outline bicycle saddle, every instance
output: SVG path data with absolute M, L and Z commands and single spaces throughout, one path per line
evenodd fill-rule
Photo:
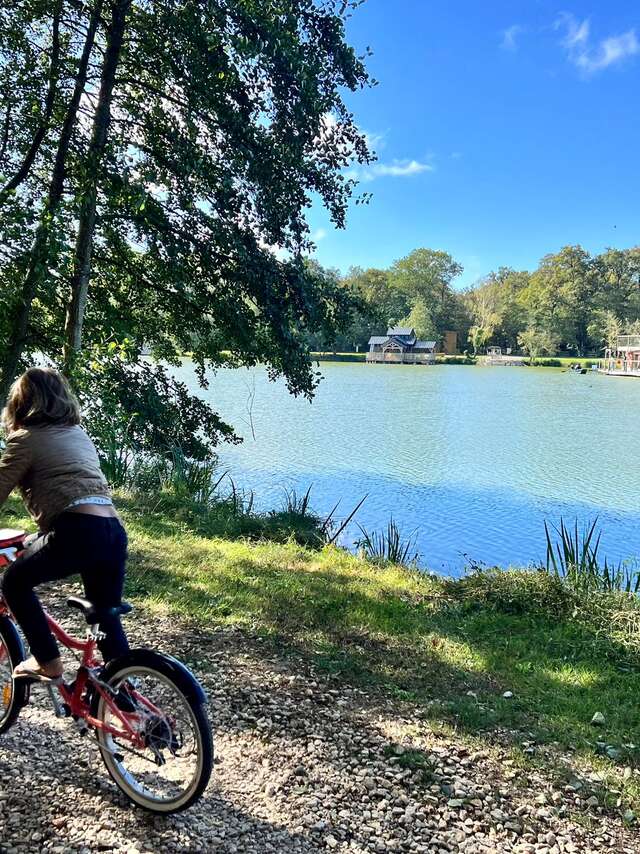
M 99 608 L 89 601 L 80 597 L 71 596 L 67 600 L 67 605 L 72 608 L 82 611 L 88 623 L 92 625 L 98 623 L 107 616 L 123 616 L 129 613 L 133 610 L 133 605 L 123 601 L 120 605 L 108 608 Z
M 5 548 L 19 546 L 21 545 L 26 535 L 25 531 L 10 529 L 0 529 L 0 548 Z

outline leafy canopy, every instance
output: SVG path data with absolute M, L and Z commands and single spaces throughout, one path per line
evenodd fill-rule
M 346 42 L 345 21 L 359 3 L 305 0 L 257 3 L 252 0 L 88 0 L 22 0 L 0 11 L 0 354 L 2 393 L 19 369 L 41 353 L 59 362 L 63 349 L 129 341 L 127 363 L 147 346 L 154 356 L 175 363 L 184 350 L 191 351 L 203 377 L 205 365 L 266 363 L 272 375 L 285 375 L 291 392 L 311 395 L 318 380 L 307 351 L 310 333 L 330 337 L 351 323 L 356 301 L 349 289 L 304 260 L 312 246 L 306 215 L 313 201 L 321 200 L 336 227 L 343 227 L 356 184 L 344 174 L 349 164 L 370 162 L 366 139 L 345 103 L 343 94 L 372 84 L 363 61 Z M 157 374 L 150 384 L 149 401 L 163 385 Z

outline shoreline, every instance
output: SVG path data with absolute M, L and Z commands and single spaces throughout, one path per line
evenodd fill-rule
M 438 354 L 435 363 L 430 365 L 420 365 L 416 367 L 430 367 L 448 365 L 461 365 L 473 367 L 516 367 L 557 368 L 568 369 L 570 365 L 577 364 L 590 371 L 592 365 L 599 361 L 599 357 L 554 357 L 537 359 L 532 365 L 531 361 L 524 360 L 521 365 L 488 365 L 484 363 L 487 357 L 482 355 L 477 357 L 466 357 L 462 355 L 449 355 Z M 313 361 L 320 362 L 346 362 L 366 364 L 366 352 L 356 353 L 338 353 L 313 351 L 311 355 Z M 402 363 L 389 362 L 389 365 L 402 365 Z M 386 364 L 381 361 L 374 364 Z
M 640 808 L 640 739 L 636 699 L 640 690 L 640 599 L 620 593 L 581 593 L 553 574 L 520 568 L 474 571 L 454 580 L 356 556 L 333 546 L 313 547 L 277 531 L 233 532 L 218 519 L 192 511 L 174 496 L 119 496 L 115 498 L 130 535 L 130 559 L 125 593 L 148 624 L 183 626 L 202 639 L 234 638 L 239 662 L 256 642 L 263 654 L 276 654 L 300 672 L 315 671 L 318 680 L 331 679 L 337 693 L 350 689 L 384 703 L 389 726 L 398 732 L 389 749 L 412 772 L 425 772 L 427 786 L 434 784 L 414 731 L 402 729 L 409 717 L 429 738 L 446 742 L 466 756 L 481 750 L 500 750 L 500 763 L 527 778 L 535 775 L 553 805 L 554 791 L 569 799 L 573 808 L 623 828 L 636 824 Z M 31 527 L 18 501 L 12 498 L 0 520 L 11 527 Z M 451 794 L 446 788 L 436 794 L 453 810 L 472 809 L 473 795 Z M 192 663 L 215 686 L 216 660 L 207 660 L 200 647 Z M 264 713 L 257 710 L 249 723 L 260 735 Z M 69 618 L 61 599 L 55 611 Z
M 506 761 L 526 774 L 544 775 L 551 791 L 579 793 L 589 812 L 632 825 L 640 809 L 640 736 L 636 699 L 640 689 L 640 599 L 620 593 L 581 594 L 552 574 L 523 569 L 472 571 L 458 579 L 441 578 L 387 562 L 371 561 L 332 546 L 315 547 L 284 537 L 274 542 L 264 530 L 253 537 L 229 532 L 214 519 L 188 511 L 176 497 L 118 497 L 116 501 L 130 536 L 130 557 L 125 596 L 132 599 L 144 619 L 192 626 L 197 633 L 217 637 L 230 631 L 241 649 L 250 635 L 288 659 L 334 680 L 337 690 L 349 686 L 379 697 L 387 705 L 389 721 L 403 721 L 407 710 L 433 732 L 453 738 L 460 749 L 470 752 L 501 743 Z M 0 525 L 31 526 L 14 498 L 0 516 Z

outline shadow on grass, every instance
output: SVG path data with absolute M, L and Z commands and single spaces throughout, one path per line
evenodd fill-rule
M 422 786 L 435 787 L 444 803 L 454 795 L 454 779 L 434 773 L 434 754 L 416 734 L 390 736 L 386 723 L 415 726 L 415 719 L 442 718 L 456 722 L 455 751 L 463 751 L 465 733 L 492 744 L 492 734 L 485 721 L 461 716 L 462 702 L 474 707 L 476 701 L 462 693 L 468 684 L 493 695 L 503 687 L 492 681 L 500 661 L 492 658 L 493 642 L 486 644 L 486 666 L 482 671 L 445 656 L 442 644 L 459 640 L 462 615 L 454 610 L 446 614 L 423 599 L 422 603 L 354 589 L 353 575 L 315 570 L 303 573 L 241 559 L 233 564 L 233 584 L 218 576 L 217 583 L 236 619 L 241 607 L 247 607 L 246 628 L 223 632 L 212 631 L 218 604 L 214 604 L 210 622 L 194 619 L 208 599 L 200 577 L 178 576 L 172 568 L 145 564 L 149 556 L 134 552 L 128 590 L 142 605 L 128 623 L 134 644 L 149 642 L 189 663 L 210 692 L 222 764 L 197 813 L 212 817 L 218 827 L 242 827 L 242 838 L 232 841 L 251 850 L 256 838 L 284 853 L 322 850 L 324 831 L 298 831 L 299 819 L 286 826 L 284 806 L 273 820 L 264 819 L 266 785 L 278 781 L 280 804 L 287 804 L 291 790 L 298 796 L 302 784 L 294 775 L 311 742 L 323 744 L 317 777 L 303 785 L 323 787 L 331 780 L 333 799 L 349 810 L 347 837 L 363 845 L 360 799 L 353 796 L 353 783 L 368 773 L 371 760 L 385 760 L 390 774 L 399 769 L 413 773 L 407 796 L 422 801 Z M 96 785 L 94 772 L 103 773 L 96 763 L 89 770 L 62 777 L 52 804 L 75 795 L 79 787 L 93 802 L 92 810 L 121 810 L 124 802 L 112 786 Z M 482 771 L 482 759 L 473 759 L 475 781 L 489 782 L 492 790 L 528 788 L 528 771 L 551 771 L 523 757 L 520 780 L 505 779 L 494 760 Z M 367 698 L 344 690 L 344 683 L 374 683 L 411 703 L 395 705 L 373 692 Z M 150 828 L 146 820 L 125 812 L 122 824 L 129 839 L 140 842 Z M 26 717 L 11 736 L 14 765 L 36 722 Z M 74 756 L 76 733 L 65 726 L 63 737 L 53 732 L 51 742 L 67 756 Z M 79 627 L 79 617 L 63 608 L 67 591 L 55 587 L 48 597 L 53 599 L 54 614 L 65 614 Z M 36 778 L 40 768 L 30 753 L 20 760 L 22 779 Z M 146 597 L 166 604 L 170 616 L 154 616 L 143 604 Z M 180 818 L 157 819 L 153 827 L 179 831 L 185 827 Z M 190 850 L 204 850 L 215 830 L 205 830 L 206 836 L 192 835 Z M 343 609 L 317 607 L 318 600 L 332 596 L 344 604 Z M 334 679 L 315 679 L 317 665 L 333 672 Z M 306 626 L 300 626 L 296 613 L 304 606 L 310 613 Z M 36 794 L 32 809 L 46 821 L 45 811 Z M 390 628 L 400 620 L 407 630 L 394 636 Z M 268 630 L 271 636 L 259 638 L 252 625 Z M 345 757 L 350 759 L 348 781 L 344 777 Z M 397 738 L 404 742 L 403 753 L 396 754 Z M 287 576 L 305 576 L 292 586 Z M 260 720 L 269 719 L 269 729 L 260 729 Z M 484 819 L 491 827 L 496 823 L 489 814 Z M 440 704 L 427 705 L 435 694 Z M 221 845 L 216 851 L 239 850 Z M 451 818 L 452 829 L 463 820 Z M 178 617 L 191 614 L 192 623 Z
M 179 532 L 202 533 L 178 521 L 134 516 L 132 527 L 148 538 L 133 546 L 127 595 L 160 603 L 172 614 L 180 615 L 207 633 L 215 625 L 237 626 L 245 633 L 266 635 L 280 654 L 302 658 L 349 683 L 378 687 L 387 695 L 411 703 L 422 718 L 453 724 L 458 731 L 489 741 L 511 729 L 517 743 L 524 731 L 531 731 L 536 739 L 576 745 L 586 755 L 594 753 L 596 740 L 616 747 L 616 763 L 638 765 L 637 751 L 623 746 L 640 741 L 637 706 L 640 689 L 640 662 L 637 655 L 605 630 L 580 621 L 562 601 L 540 598 L 524 584 L 515 599 L 480 597 L 474 590 L 458 601 L 447 594 L 445 584 L 428 580 L 403 585 L 386 584 L 384 572 L 359 571 L 357 562 L 337 556 L 267 545 L 256 548 L 191 540 L 181 548 Z M 605 714 L 606 727 L 596 731 L 589 724 L 595 711 Z
M 228 558 L 220 567 L 212 564 L 195 572 L 159 566 L 143 553 L 133 555 L 130 588 L 132 595 L 162 602 L 167 608 L 200 621 L 238 625 L 267 634 L 283 649 L 306 656 L 322 669 L 351 681 L 376 685 L 395 697 L 419 703 L 428 717 L 447 719 L 474 736 L 502 727 L 533 731 L 537 739 L 584 744 L 604 739 L 619 744 L 640 741 L 636 701 L 640 693 L 640 660 L 622 644 L 567 614 L 551 617 L 534 608 L 530 613 L 503 613 L 494 606 L 468 607 L 427 593 L 398 595 L 346 571 L 320 569 L 301 558 L 295 568 L 279 565 L 277 553 L 268 559 Z M 595 711 L 604 712 L 608 724 L 602 733 L 589 725 Z M 629 752 L 621 751 L 621 761 L 630 762 Z

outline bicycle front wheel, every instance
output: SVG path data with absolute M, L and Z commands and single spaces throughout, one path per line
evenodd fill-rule
M 201 796 L 210 778 L 213 764 L 213 742 L 205 705 L 197 692 L 186 690 L 184 680 L 176 679 L 176 671 L 171 659 L 147 650 L 135 650 L 122 659 L 122 663 L 111 662 L 104 680 L 109 687 L 108 697 L 96 692 L 93 703 L 93 713 L 103 727 L 97 730 L 98 743 L 106 768 L 116 784 L 137 805 L 153 812 L 167 814 L 186 810 Z
M 0 616 L 0 734 L 6 732 L 15 722 L 21 709 L 27 703 L 29 696 L 29 687 L 24 679 L 14 680 L 12 676 L 13 670 L 24 658 L 24 649 L 19 635 L 12 621 L 7 616 Z

